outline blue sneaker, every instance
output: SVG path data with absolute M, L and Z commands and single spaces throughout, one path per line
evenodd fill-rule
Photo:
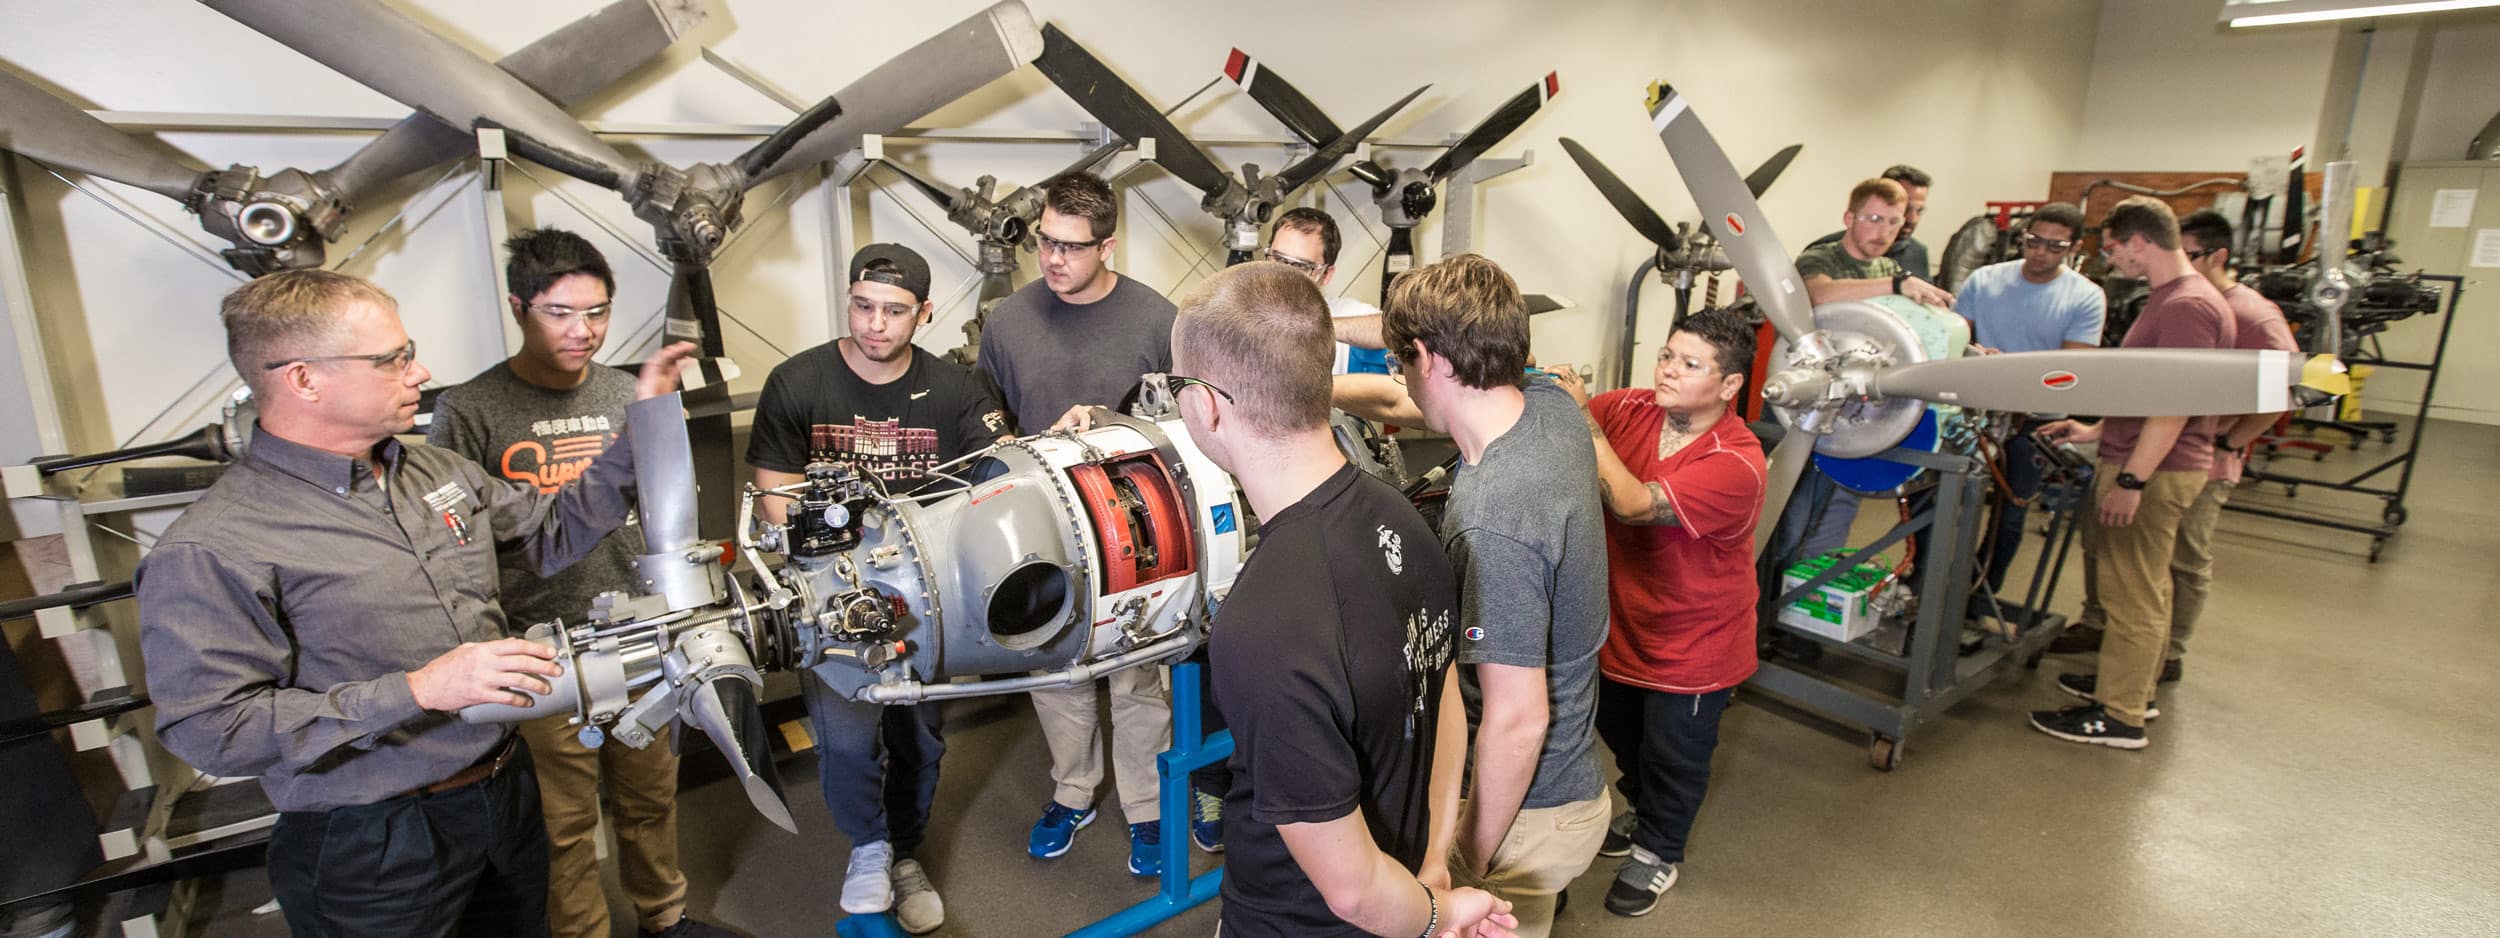
M 1159 820 L 1129 825 L 1131 844 L 1127 869 L 1133 875 L 1141 877 L 1156 877 L 1161 874 L 1163 866 L 1163 852 L 1161 846 L 1161 828 Z
M 1199 792 L 1194 794 L 1191 828 L 1191 839 L 1201 852 L 1212 854 L 1224 851 L 1222 814 L 1223 798 L 1207 793 Z
M 1037 859 L 1049 859 L 1061 856 L 1069 850 L 1076 832 L 1094 821 L 1095 813 L 1091 808 L 1079 809 L 1065 806 L 1053 801 L 1046 805 L 1044 813 L 1032 828 L 1028 846 L 1029 855 Z

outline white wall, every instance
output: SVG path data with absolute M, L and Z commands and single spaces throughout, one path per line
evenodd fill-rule
M 1673 220 L 1693 213 L 1640 109 L 1645 82 L 1663 76 L 1684 90 L 1741 167 L 1792 141 L 1806 148 L 1765 206 L 1792 247 L 1835 227 L 1845 188 L 1895 161 L 1920 165 L 1938 176 L 1928 234 L 1934 244 L 1987 198 L 2036 197 L 2079 147 L 2098 10 L 2069 0 L 1937 0 L 1857 6 L 1841 17 L 1829 3 L 1608 0 L 1541 6 L 1486 0 L 1360 4 L 1287 0 L 1255 6 L 1034 0 L 1036 15 L 1058 23 L 1164 105 L 1210 80 L 1235 44 L 1288 76 L 1345 124 L 1425 80 L 1435 87 L 1382 133 L 1395 140 L 1445 140 L 1548 70 L 1560 69 L 1563 95 L 1493 156 L 1535 151 L 1536 165 L 1482 187 L 1476 248 L 1506 264 L 1526 288 L 1572 296 L 1584 307 L 1538 318 L 1534 336 L 1542 360 L 1596 363 L 1605 329 L 1620 318 L 1624 279 L 1647 252 L 1551 141 L 1566 133 L 1587 144 Z M 30 266 L 74 446 L 174 436 L 208 419 L 224 382 L 213 302 L 233 279 L 21 162 L 27 173 Z M 10 4 L 0 63 L 95 107 L 119 110 L 395 117 L 406 109 L 185 0 L 102 0 L 75 4 Z M 702 33 L 622 90 L 578 110 L 591 119 L 657 122 L 779 122 L 786 113 L 696 57 L 701 42 L 801 95 L 823 94 L 980 5 L 976 0 L 896 4 L 727 1 Z M 462 171 L 412 201 L 416 181 L 359 211 L 351 244 L 409 204 L 418 222 L 348 265 L 396 292 L 426 361 L 445 382 L 461 380 L 501 355 L 475 178 Z M 775 209 L 773 191 L 749 196 L 750 231 L 716 270 L 724 309 L 739 320 L 726 339 L 754 385 L 783 354 L 826 339 L 827 194 L 818 187 Z M 1116 266 L 1169 293 L 1204 277 L 1218 232 L 1177 181 L 1152 166 L 1127 175 L 1130 201 Z M 597 5 L 595 1 L 392 0 L 489 58 L 501 55 Z M 936 114 L 928 126 L 1074 129 L 1088 118 L 1030 68 Z M 362 133 L 181 133 L 164 139 L 208 162 L 325 167 L 367 139 Z M 937 297 L 958 297 L 972 273 L 944 245 L 968 243 L 952 228 L 924 231 L 903 208 L 937 221 L 925 204 L 880 172 L 885 189 L 856 196 L 862 236 L 913 243 L 937 264 Z M 956 142 L 898 147 L 930 171 L 960 185 L 983 173 L 1029 182 L 1073 159 L 1077 146 Z M 1377 288 L 1377 213 L 1342 175 L 1325 201 L 1348 229 L 1340 285 L 1368 298 Z M 1227 83 L 1196 99 L 1176 120 L 1197 134 L 1282 136 L 1281 129 Z M 641 352 L 625 340 L 662 302 L 665 277 L 608 241 L 623 280 L 613 358 Z M 521 177 L 510 181 L 513 222 L 590 227 L 578 211 Z M 620 139 L 620 144 L 670 161 L 723 158 L 745 147 L 744 139 Z M 88 183 L 129 210 L 159 218 L 194 243 L 209 241 L 170 201 L 108 183 Z M 565 183 L 599 217 L 633 237 L 648 237 L 613 195 Z M 951 348 L 970 304 L 958 298 L 924 334 L 925 347 Z M 1218 151 L 1216 156 L 1277 166 L 1281 146 Z M 1383 148 L 1385 160 L 1420 162 L 1430 151 Z M 1646 302 L 1658 323 L 1668 297 L 1653 286 Z M 1418 239 L 1428 259 L 1439 239 L 1429 224 Z M 1180 224 L 1165 232 L 1149 203 Z
M 2500 12 L 2466 18 L 2444 25 L 2434 38 L 2429 70 L 2419 102 L 2410 139 L 2402 151 L 2404 159 L 2416 161 L 2449 161 L 2465 159 L 2469 142 L 2500 110 Z
M 2328 24 L 2233 30 L 2217 22 L 2222 0 L 2105 0 L 2101 7 L 2079 149 L 2060 160 L 2057 169 L 2096 171 L 2175 171 L 2244 170 L 2256 156 L 2288 154 L 2294 147 L 2309 145 L 2315 136 L 2339 27 Z

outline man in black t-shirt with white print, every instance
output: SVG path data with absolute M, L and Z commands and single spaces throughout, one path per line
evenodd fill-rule
M 1166 379 L 1195 446 L 1237 479 L 1261 523 L 1259 544 L 1221 607 L 1211 638 L 1213 698 L 1233 731 L 1232 782 L 1225 803 L 1227 858 L 1221 923 L 1227 936 L 1422 935 L 1481 926 L 1480 934 L 1507 935 L 1509 904 L 1482 890 L 1432 888 L 1454 835 L 1459 779 L 1466 743 L 1463 712 L 1455 704 L 1453 653 L 1457 582 L 1433 532 L 1397 491 L 1345 463 L 1327 426 L 1333 334 L 1324 301 L 1311 281 L 1280 263 L 1235 266 L 1210 279 L 1182 302 L 1171 342 L 1176 374 Z
M 931 315 L 929 267 L 917 253 L 898 244 L 874 244 L 861 249 L 850 263 L 847 336 L 795 355 L 774 369 L 762 392 L 747 454 L 761 489 L 799 483 L 808 462 L 845 461 L 876 473 L 894 493 L 948 483 L 930 470 L 1007 435 L 1007 418 L 982 380 L 968 369 L 917 351 L 911 340 Z M 944 747 L 937 703 L 884 706 L 845 699 L 811 677 L 801 681 L 820 755 L 820 779 L 827 807 L 854 846 L 842 888 L 841 907 L 852 915 L 892 911 L 907 932 L 922 934 L 943 924 L 943 905 L 914 855 L 925 833 Z M 763 499 L 758 505 L 768 521 L 784 520 L 784 499 Z

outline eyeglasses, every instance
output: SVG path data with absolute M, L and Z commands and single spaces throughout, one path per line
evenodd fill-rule
M 1904 223 L 1904 218 L 1897 216 L 1889 216 L 1873 213 L 1860 213 L 1853 216 L 1859 222 L 1886 227 L 1897 227 Z
M 2217 246 L 2201 250 L 2189 251 L 2185 252 L 2185 256 L 2191 260 L 2199 260 L 2203 258 L 2225 250 L 2224 247 Z
M 292 364 L 314 364 L 331 362 L 362 361 L 371 364 L 377 371 L 394 376 L 403 375 L 414 362 L 416 355 L 416 342 L 412 339 L 398 349 L 384 353 L 303 357 L 270 361 L 263 364 L 264 371 L 274 371 Z
M 1208 381 L 1198 378 L 1173 374 L 1164 374 L 1163 379 L 1166 391 L 1176 402 L 1181 389 L 1190 385 L 1202 386 L 1228 403 L 1234 403 L 1235 399 L 1232 395 Z
M 916 316 L 918 308 L 907 304 L 879 303 L 865 297 L 853 296 L 848 299 L 851 312 L 862 314 L 872 314 L 881 313 L 888 318 L 907 318 Z
M 1321 263 L 1298 258 L 1269 249 L 1264 254 L 1265 260 L 1282 264 L 1299 272 L 1308 277 L 1316 277 L 1325 265 Z
M 547 319 L 560 326 L 568 326 L 577 320 L 594 325 L 604 324 L 609 320 L 613 303 L 602 303 L 591 307 L 577 308 L 560 305 L 536 305 L 529 307 L 530 311 Z
M 1065 256 L 1091 250 L 1099 247 L 1108 239 L 1102 238 L 1079 242 L 1062 241 L 1037 232 L 1037 254 Z
M 1702 376 L 1714 369 L 1713 365 L 1700 359 L 1688 356 L 1679 358 L 1662 351 L 1658 359 L 1661 371 L 1671 374 Z
M 2055 253 L 2062 253 L 2071 248 L 2075 243 L 2074 238 L 2054 240 L 2035 235 L 2026 234 L 2022 241 L 2022 247 L 2026 250 L 2044 250 Z

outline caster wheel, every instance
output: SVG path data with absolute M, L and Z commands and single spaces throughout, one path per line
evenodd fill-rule
M 2383 520 L 2391 526 L 2399 527 L 2405 524 L 2408 518 L 2407 510 L 2402 505 L 2391 505 L 2383 512 Z
M 1868 751 L 1870 765 L 1876 770 L 1890 772 L 1898 768 L 1901 761 L 1901 741 L 1877 735 L 1870 740 Z

